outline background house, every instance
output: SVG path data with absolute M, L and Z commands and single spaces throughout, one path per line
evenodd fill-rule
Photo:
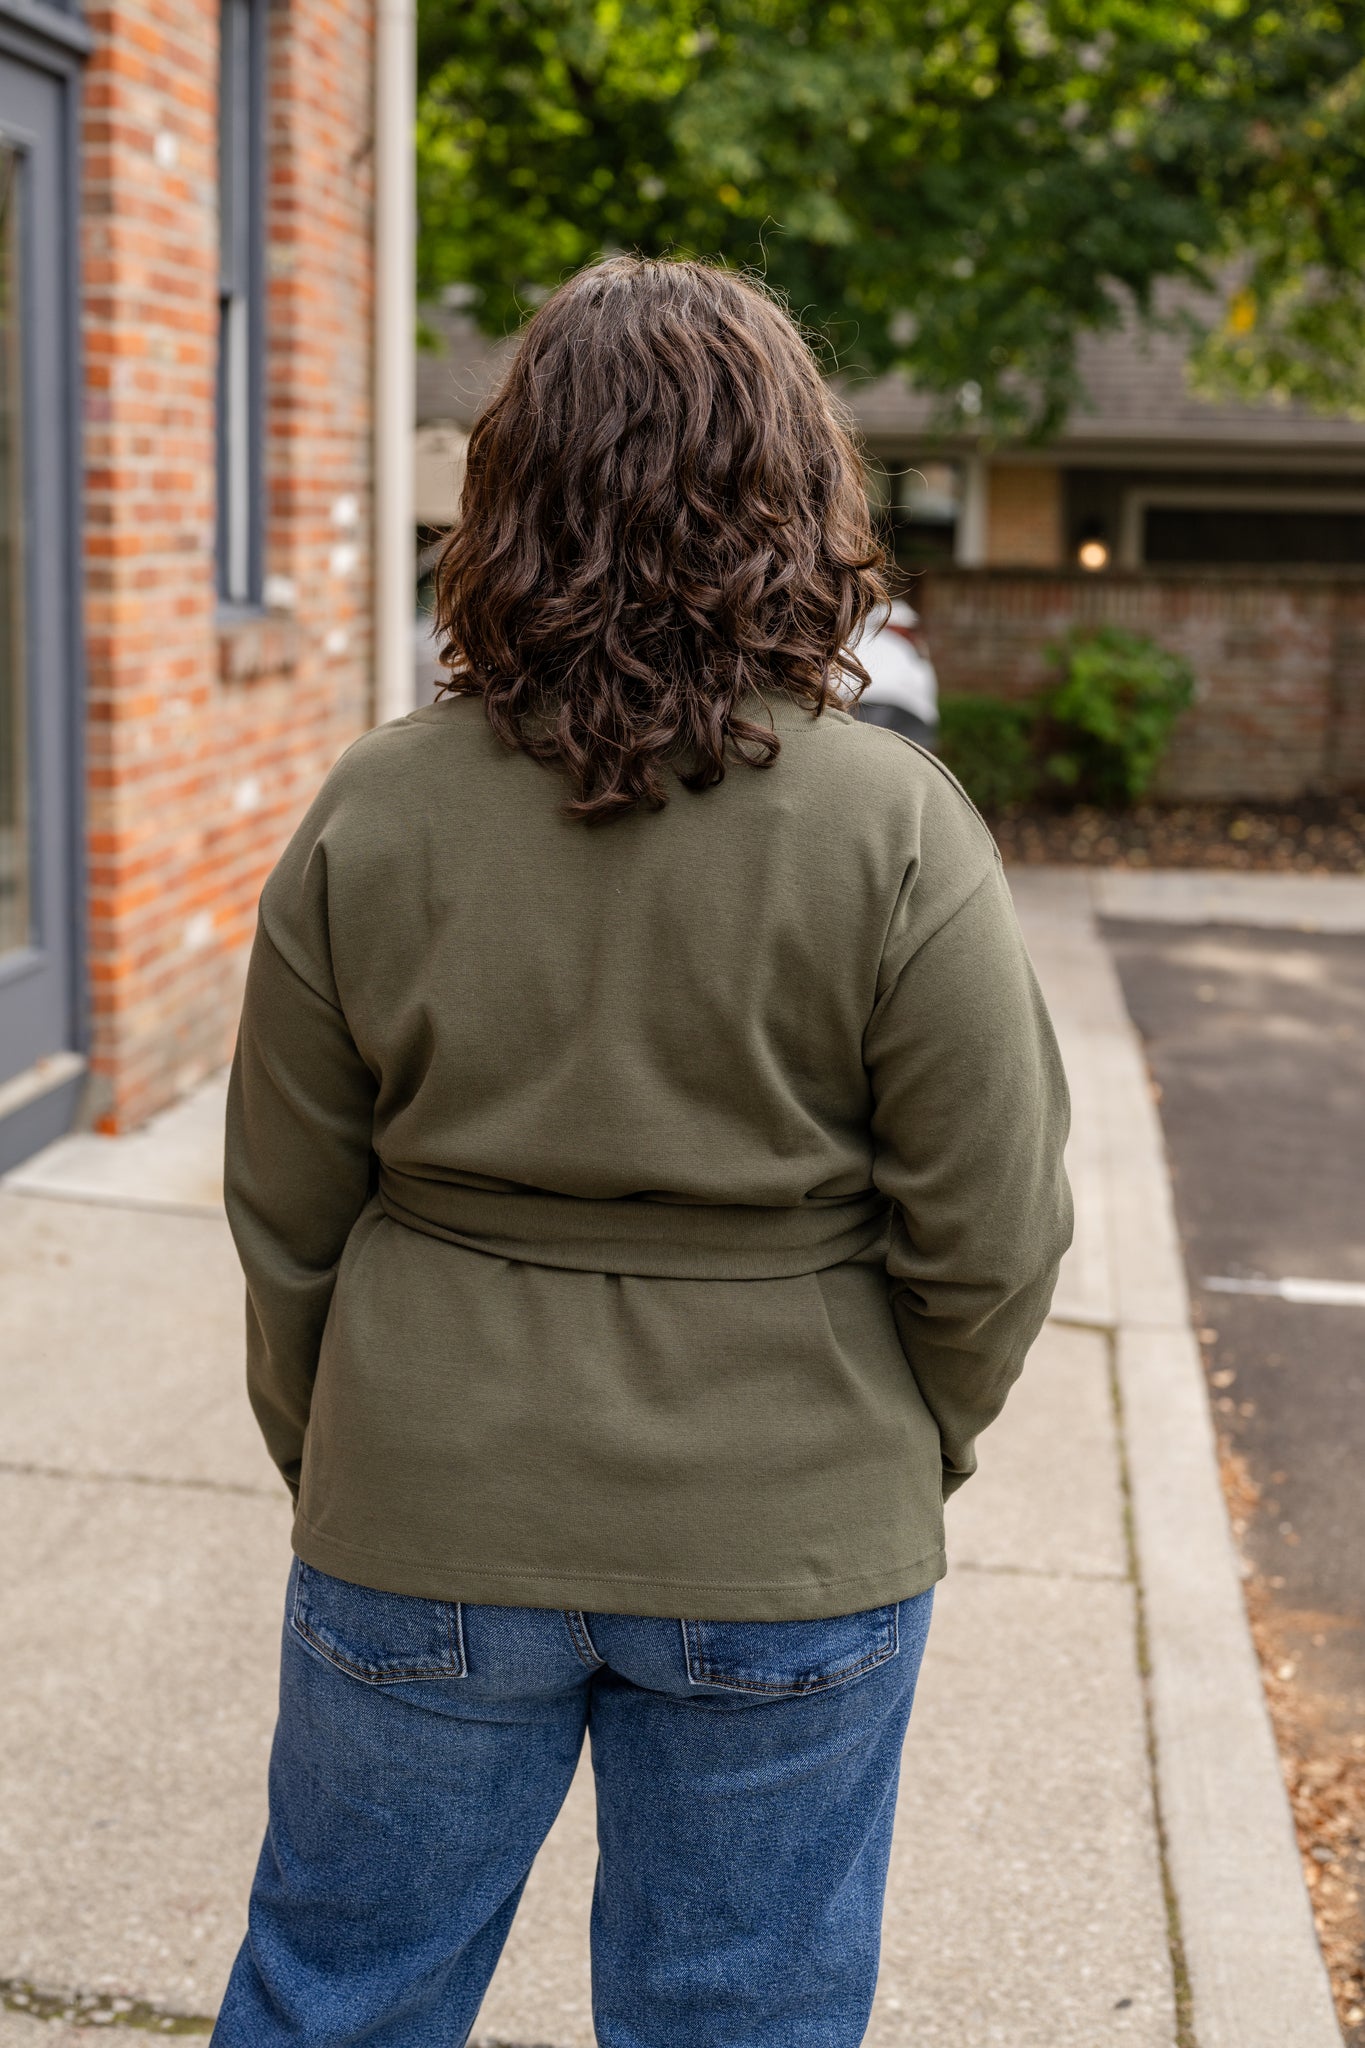
M 1290 800 L 1308 792 L 1365 788 L 1365 423 L 1325 417 L 1298 406 L 1212 404 L 1189 394 L 1181 339 L 1124 332 L 1083 344 L 1080 368 L 1087 394 L 1061 433 L 1043 449 L 982 446 L 970 433 L 935 438 L 930 407 L 897 378 L 849 391 L 871 450 L 883 467 L 898 560 L 923 574 L 917 589 L 944 689 L 1012 696 L 1029 695 L 1053 672 L 1047 648 L 1074 626 L 1108 622 L 1148 635 L 1188 657 L 1200 682 L 1199 699 L 1179 727 L 1157 787 L 1166 796 Z
M 1129 330 L 1082 342 L 1078 357 L 1085 394 L 1062 431 L 1042 449 L 985 446 L 972 431 L 936 437 L 931 404 L 894 376 L 847 389 L 871 451 L 885 469 L 899 555 L 906 566 L 1081 568 L 1083 548 L 1094 569 L 1365 567 L 1365 422 L 1323 417 L 1303 406 L 1216 404 L 1194 397 L 1187 387 L 1184 343 L 1174 332 L 1143 336 Z
M 224 1061 L 259 887 L 289 829 L 338 751 L 372 717 L 371 434 L 375 18 L 370 0 L 94 0 L 83 10 L 51 0 L 0 0 L 0 1168 L 87 1116 L 109 1131 L 136 1122 Z
M 912 578 L 944 690 L 1020 696 L 1039 688 L 1052 672 L 1047 648 L 1074 625 L 1111 622 L 1152 636 L 1188 657 L 1200 681 L 1200 700 L 1182 722 L 1162 772 L 1160 791 L 1171 796 L 1291 799 L 1307 791 L 1365 788 L 1365 424 L 1289 406 L 1208 403 L 1189 394 L 1180 337 L 1123 332 L 1083 343 L 1080 364 L 1086 395 L 1062 431 L 1043 448 L 991 443 L 965 418 L 956 432 L 939 431 L 933 404 L 898 377 L 842 384 L 866 440 L 898 563 Z M 433 529 L 453 510 L 455 467 L 444 467 L 502 363 L 507 343 L 489 343 L 455 306 L 428 315 L 442 347 L 418 358 L 416 436 L 426 479 L 422 514 Z

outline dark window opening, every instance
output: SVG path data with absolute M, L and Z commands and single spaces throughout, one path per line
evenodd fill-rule
M 962 474 L 960 466 L 952 461 L 925 458 L 902 466 L 892 479 L 887 518 L 891 551 L 897 567 L 910 572 L 950 564 L 955 559 L 958 525 L 962 508 Z
M 1146 565 L 1217 564 L 1365 566 L 1365 511 L 1151 505 L 1145 510 L 1143 556 Z

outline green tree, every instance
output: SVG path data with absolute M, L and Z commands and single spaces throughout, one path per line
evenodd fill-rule
M 696 253 L 758 268 L 830 346 L 833 361 L 874 371 L 900 364 L 953 408 L 999 426 L 1047 431 L 1075 397 L 1075 341 L 1126 317 L 1157 318 L 1157 288 L 1169 280 L 1218 296 L 1197 362 L 1206 386 L 1365 410 L 1365 61 L 1365 0 L 1205 0 L 831 0 L 420 0 L 419 277 L 426 294 L 456 283 L 487 330 L 505 332 L 560 278 L 608 247 Z

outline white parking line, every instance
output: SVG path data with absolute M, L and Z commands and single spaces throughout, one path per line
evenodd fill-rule
M 1210 1291 L 1275 1297 L 1299 1304 L 1365 1307 L 1365 1283 L 1341 1281 L 1323 1281 L 1292 1277 L 1277 1280 L 1209 1276 L 1201 1284 Z

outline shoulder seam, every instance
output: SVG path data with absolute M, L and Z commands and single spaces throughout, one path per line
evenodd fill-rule
M 344 1018 L 344 1012 L 339 1002 L 334 1000 L 312 984 L 288 956 L 269 928 L 264 902 L 258 912 L 258 933 L 287 972 L 325 1006 Z
M 972 902 L 985 886 L 996 877 L 994 867 L 983 872 L 967 893 L 921 941 L 907 958 L 900 971 L 901 974 L 922 951 L 941 935 Z M 997 850 L 997 867 L 999 862 Z
M 999 849 L 984 817 L 961 783 L 938 757 L 922 745 L 892 728 L 883 728 L 891 731 L 894 737 L 929 763 L 943 780 L 954 790 L 981 826 L 991 845 L 998 865 L 1000 862 Z
M 975 899 L 990 881 L 1003 876 L 997 852 L 996 866 L 985 870 L 967 892 L 931 931 L 925 935 L 901 963 L 891 980 L 881 987 L 864 1027 L 863 1042 L 865 1049 L 867 1039 L 887 1006 L 892 1000 L 904 977 L 925 952 Z M 879 962 L 878 978 L 880 982 L 881 966 Z

